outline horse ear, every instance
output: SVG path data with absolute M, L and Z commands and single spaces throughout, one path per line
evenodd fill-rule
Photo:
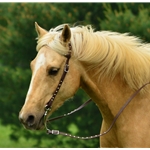
M 41 37 L 48 32 L 49 31 L 47 31 L 39 26 L 36 21 L 35 24 L 35 28 L 39 38 L 40 37 Z
M 65 25 L 64 27 L 61 35 L 60 38 L 64 43 L 68 43 L 70 41 L 71 35 L 71 31 L 68 25 Z

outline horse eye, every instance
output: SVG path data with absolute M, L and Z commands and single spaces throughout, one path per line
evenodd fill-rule
M 49 69 L 48 74 L 49 75 L 51 75 L 56 76 L 59 70 L 59 68 L 55 68 L 53 67 Z

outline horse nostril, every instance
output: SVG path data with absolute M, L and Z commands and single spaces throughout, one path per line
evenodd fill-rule
M 34 125 L 35 117 L 33 115 L 29 115 L 26 122 L 28 127 L 32 127 Z

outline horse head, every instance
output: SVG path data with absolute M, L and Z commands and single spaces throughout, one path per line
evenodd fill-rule
M 67 58 L 66 57 L 67 54 L 60 54 L 53 49 L 49 45 L 53 43 L 56 43 L 68 52 L 69 49 L 68 44 L 70 42 L 71 36 L 71 31 L 67 24 L 66 24 L 61 32 L 54 32 L 54 33 L 50 35 L 50 33 L 44 29 L 40 27 L 37 23 L 35 23 L 35 27 L 38 35 L 38 41 L 39 43 L 41 39 L 41 45 L 35 58 L 30 64 L 32 72 L 32 76 L 29 89 L 26 98 L 25 102 L 19 114 L 19 118 L 25 128 L 29 129 L 33 129 L 37 130 L 42 128 L 44 124 L 44 121 L 43 116 L 45 111 L 44 108 L 47 103 L 53 95 L 61 77 L 63 73 L 65 64 Z M 80 72 L 77 64 L 72 62 L 74 62 L 73 58 L 71 58 L 68 63 L 69 63 L 70 67 L 69 72 L 68 72 L 56 97 L 54 102 L 53 102 L 51 111 L 48 114 L 48 116 L 53 112 L 59 108 L 64 102 L 67 99 L 73 96 L 79 87 L 80 85 Z M 57 39 L 55 38 L 58 37 Z

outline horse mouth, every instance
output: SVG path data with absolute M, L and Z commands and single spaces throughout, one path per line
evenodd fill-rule
M 44 118 L 43 115 L 39 122 L 35 128 L 35 130 L 40 130 L 44 129 L 45 125 L 44 127 L 45 122 L 44 124 Z
M 45 123 L 44 114 L 39 121 L 35 128 L 35 130 L 40 130 L 44 129 L 45 125 Z

